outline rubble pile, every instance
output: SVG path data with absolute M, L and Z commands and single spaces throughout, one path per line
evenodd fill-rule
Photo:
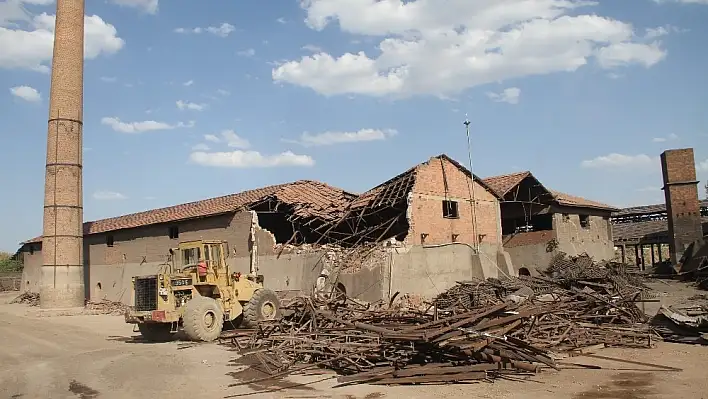
M 39 293 L 24 292 L 9 303 L 26 304 L 30 306 L 39 306 L 40 302 L 40 297 Z
M 338 371 L 340 384 L 388 384 L 437 383 L 487 380 L 510 374 L 524 374 L 536 372 L 541 365 L 555 368 L 555 363 L 548 353 L 508 334 L 522 327 L 524 319 L 537 315 L 541 310 L 537 307 L 505 302 L 492 307 L 463 312 L 443 318 L 436 318 L 434 314 L 403 310 L 392 310 L 380 305 L 365 305 L 349 299 L 319 303 L 308 297 L 300 297 L 284 310 L 284 318 L 279 321 L 261 323 L 257 331 L 249 335 L 237 334 L 231 338 L 247 355 L 255 358 L 265 372 L 273 376 L 284 373 L 290 374 L 321 366 Z
M 636 303 L 642 301 L 647 290 L 639 279 L 615 264 L 597 265 L 588 257 L 568 257 L 563 255 L 555 258 L 548 269 L 541 276 L 461 282 L 436 298 L 425 308 L 395 306 L 391 303 L 364 304 L 342 296 L 327 301 L 299 296 L 285 308 L 281 320 L 261 323 L 255 332 L 234 334 L 230 337 L 246 356 L 252 357 L 264 372 L 272 376 L 296 373 L 318 367 L 326 367 L 340 373 L 339 384 L 385 384 L 441 383 L 488 380 L 513 374 L 535 373 L 542 367 L 556 368 L 552 352 L 598 345 L 644 348 L 652 346 L 653 333 Z
M 105 299 L 97 302 L 87 301 L 85 307 L 87 313 L 95 314 L 116 315 L 123 315 L 128 306 L 120 302 L 109 301 Z

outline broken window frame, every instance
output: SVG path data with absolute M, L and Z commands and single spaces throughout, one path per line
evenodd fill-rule
M 113 235 L 106 235 L 106 246 L 109 247 L 114 247 L 115 242 L 114 237 Z
M 177 226 L 170 226 L 168 229 L 168 235 L 170 239 L 178 239 L 179 237 L 179 227 Z
M 590 215 L 578 215 L 579 219 L 580 226 L 583 228 L 590 228 Z
M 442 200 L 442 210 L 443 218 L 448 219 L 460 219 L 459 210 L 459 202 L 452 200 Z

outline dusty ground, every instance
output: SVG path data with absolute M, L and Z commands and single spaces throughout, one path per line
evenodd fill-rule
M 130 325 L 126 325 L 121 316 L 65 316 L 43 317 L 36 308 L 6 303 L 15 296 L 0 293 L 0 398 L 128 398 L 183 397 L 208 398 L 240 397 L 267 398 L 341 398 L 345 399 L 406 398 L 458 398 L 466 397 L 487 398 L 542 399 L 546 398 L 633 399 L 676 397 L 708 399 L 708 347 L 661 343 L 653 350 L 606 349 L 597 353 L 602 355 L 681 368 L 680 373 L 585 357 L 576 357 L 566 361 L 575 363 L 600 365 L 602 370 L 590 370 L 568 365 L 560 372 L 547 371 L 527 381 L 502 381 L 464 385 L 402 387 L 357 386 L 333 388 L 334 379 L 325 374 L 248 385 L 230 386 L 253 377 L 248 373 L 240 373 L 236 353 L 227 346 L 216 344 L 195 345 L 182 342 L 150 344 L 137 341 Z M 661 300 L 672 301 L 685 293 L 683 288 L 671 285 Z M 303 383 L 309 384 L 291 388 L 286 387 Z M 257 393 L 267 389 L 274 392 Z

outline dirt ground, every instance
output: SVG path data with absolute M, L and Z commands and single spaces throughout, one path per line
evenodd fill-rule
M 503 380 L 463 385 L 390 387 L 361 385 L 335 388 L 336 380 L 331 374 L 292 377 L 288 379 L 235 386 L 254 377 L 238 361 L 238 354 L 228 345 L 214 343 L 198 344 L 179 342 L 152 344 L 141 342 L 121 316 L 45 316 L 36 308 L 8 303 L 17 294 L 0 294 L 0 398 L 142 398 L 169 397 L 219 398 L 236 397 L 269 398 L 338 398 L 347 399 L 406 398 L 458 398 L 467 397 L 505 399 L 584 398 L 593 399 L 708 398 L 708 347 L 663 343 L 659 343 L 656 348 L 643 350 L 603 349 L 595 354 L 679 368 L 683 371 L 668 371 L 655 368 L 580 356 L 565 360 L 569 363 L 602 366 L 600 370 L 565 364 L 562 371 L 547 371 L 523 381 Z M 662 302 L 672 302 L 688 292 L 684 288 L 661 283 L 654 287 L 668 292 L 662 296 Z

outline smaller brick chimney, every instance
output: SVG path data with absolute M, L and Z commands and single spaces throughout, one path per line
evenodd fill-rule
M 668 150 L 661 154 L 661 161 L 663 176 L 664 190 L 668 219 L 668 229 L 670 244 L 670 256 L 673 264 L 677 264 L 686 249 L 693 241 L 702 239 L 702 230 L 695 165 L 694 152 L 692 148 Z

